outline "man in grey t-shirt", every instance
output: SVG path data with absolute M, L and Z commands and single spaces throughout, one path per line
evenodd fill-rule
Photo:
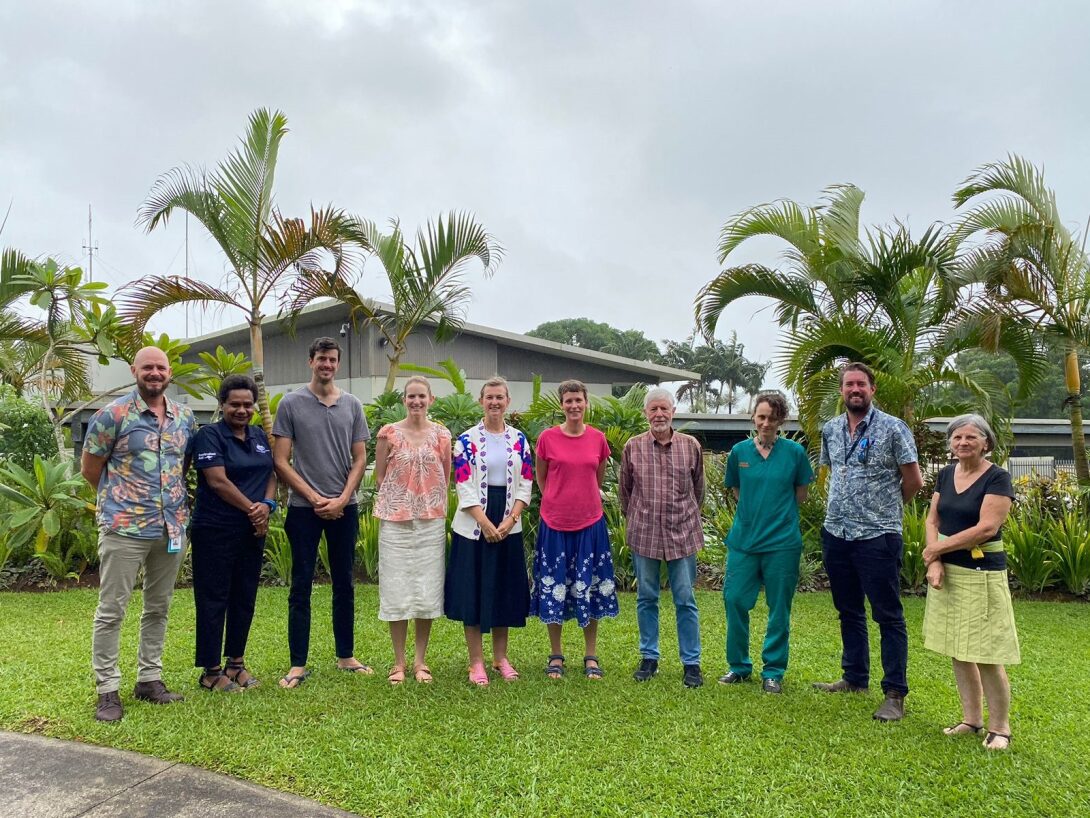
M 332 618 L 338 668 L 344 671 L 369 674 L 374 671 L 354 657 L 354 607 L 353 566 L 358 528 L 356 493 L 366 467 L 366 443 L 370 435 L 359 399 L 339 389 L 333 382 L 339 367 L 341 348 L 333 338 L 317 338 L 309 348 L 309 365 L 313 375 L 307 385 L 282 397 L 273 426 L 275 467 L 279 478 L 290 487 L 285 529 L 293 559 L 288 618 L 288 634 L 291 668 L 279 683 L 285 688 L 299 687 L 310 674 L 306 667 L 309 648 L 312 582 L 321 535 L 325 533 L 332 583 Z

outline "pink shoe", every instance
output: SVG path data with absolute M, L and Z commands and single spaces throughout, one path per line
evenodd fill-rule
M 471 683 L 477 686 L 483 687 L 489 685 L 489 681 L 483 662 L 469 666 L 468 678 Z
M 494 672 L 497 672 L 505 681 L 509 682 L 517 680 L 520 678 L 519 674 L 506 658 L 496 662 L 492 666 Z

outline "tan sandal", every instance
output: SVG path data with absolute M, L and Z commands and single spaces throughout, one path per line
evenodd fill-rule
M 433 682 L 433 677 L 429 667 L 425 663 L 414 667 L 414 678 L 418 683 L 429 684 Z
M 388 683 L 394 686 L 402 684 L 405 680 L 405 667 L 394 667 L 389 672 L 387 678 Z

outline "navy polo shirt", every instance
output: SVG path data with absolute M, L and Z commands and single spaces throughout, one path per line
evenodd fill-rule
M 200 428 L 193 443 L 192 456 L 197 469 L 197 488 L 193 526 L 211 526 L 235 529 L 251 529 L 252 525 L 246 513 L 223 500 L 206 480 L 203 470 L 212 467 L 223 467 L 229 480 L 249 499 L 256 502 L 264 499 L 266 487 L 274 468 L 272 451 L 264 431 L 260 426 L 247 425 L 245 441 L 238 439 L 224 420 Z

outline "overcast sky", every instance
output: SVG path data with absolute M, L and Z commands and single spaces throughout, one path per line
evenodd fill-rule
M 1084 2 L 624 2 L 389 2 L 245 0 L 168 3 L 44 1 L 0 4 L 0 214 L 13 202 L 0 244 L 74 263 L 86 263 L 87 207 L 94 207 L 95 277 L 116 287 L 141 276 L 184 272 L 183 221 L 146 235 L 134 225 L 137 209 L 158 175 L 180 164 L 214 166 L 235 144 L 254 108 L 280 108 L 290 121 L 278 164 L 277 204 L 289 216 L 329 202 L 377 221 L 397 216 L 407 228 L 451 209 L 472 210 L 507 251 L 491 282 L 472 271 L 470 321 L 521 332 L 544 321 L 583 315 L 659 339 L 684 337 L 692 328 L 694 295 L 718 270 L 714 251 L 723 221 L 748 206 L 784 197 L 814 204 L 829 183 L 852 182 L 865 189 L 864 222 L 878 225 L 899 217 L 917 230 L 952 217 L 951 192 L 974 167 L 1016 151 L 1044 167 L 1070 225 L 1080 230 L 1090 213 L 1090 114 L 1085 91 L 1090 72 L 1090 6 Z M 723 338 L 735 328 L 751 358 L 773 360 L 778 332 L 760 301 L 736 303 L 719 326 Z M 217 284 L 225 273 L 222 255 L 191 221 L 189 273 Z M 191 317 L 191 334 L 239 323 L 239 312 Z M 777 244 L 759 242 L 737 251 L 737 261 L 775 261 Z M 376 264 L 367 266 L 358 288 L 380 298 L 388 289 Z M 183 336 L 183 312 L 163 313 L 152 328 Z

